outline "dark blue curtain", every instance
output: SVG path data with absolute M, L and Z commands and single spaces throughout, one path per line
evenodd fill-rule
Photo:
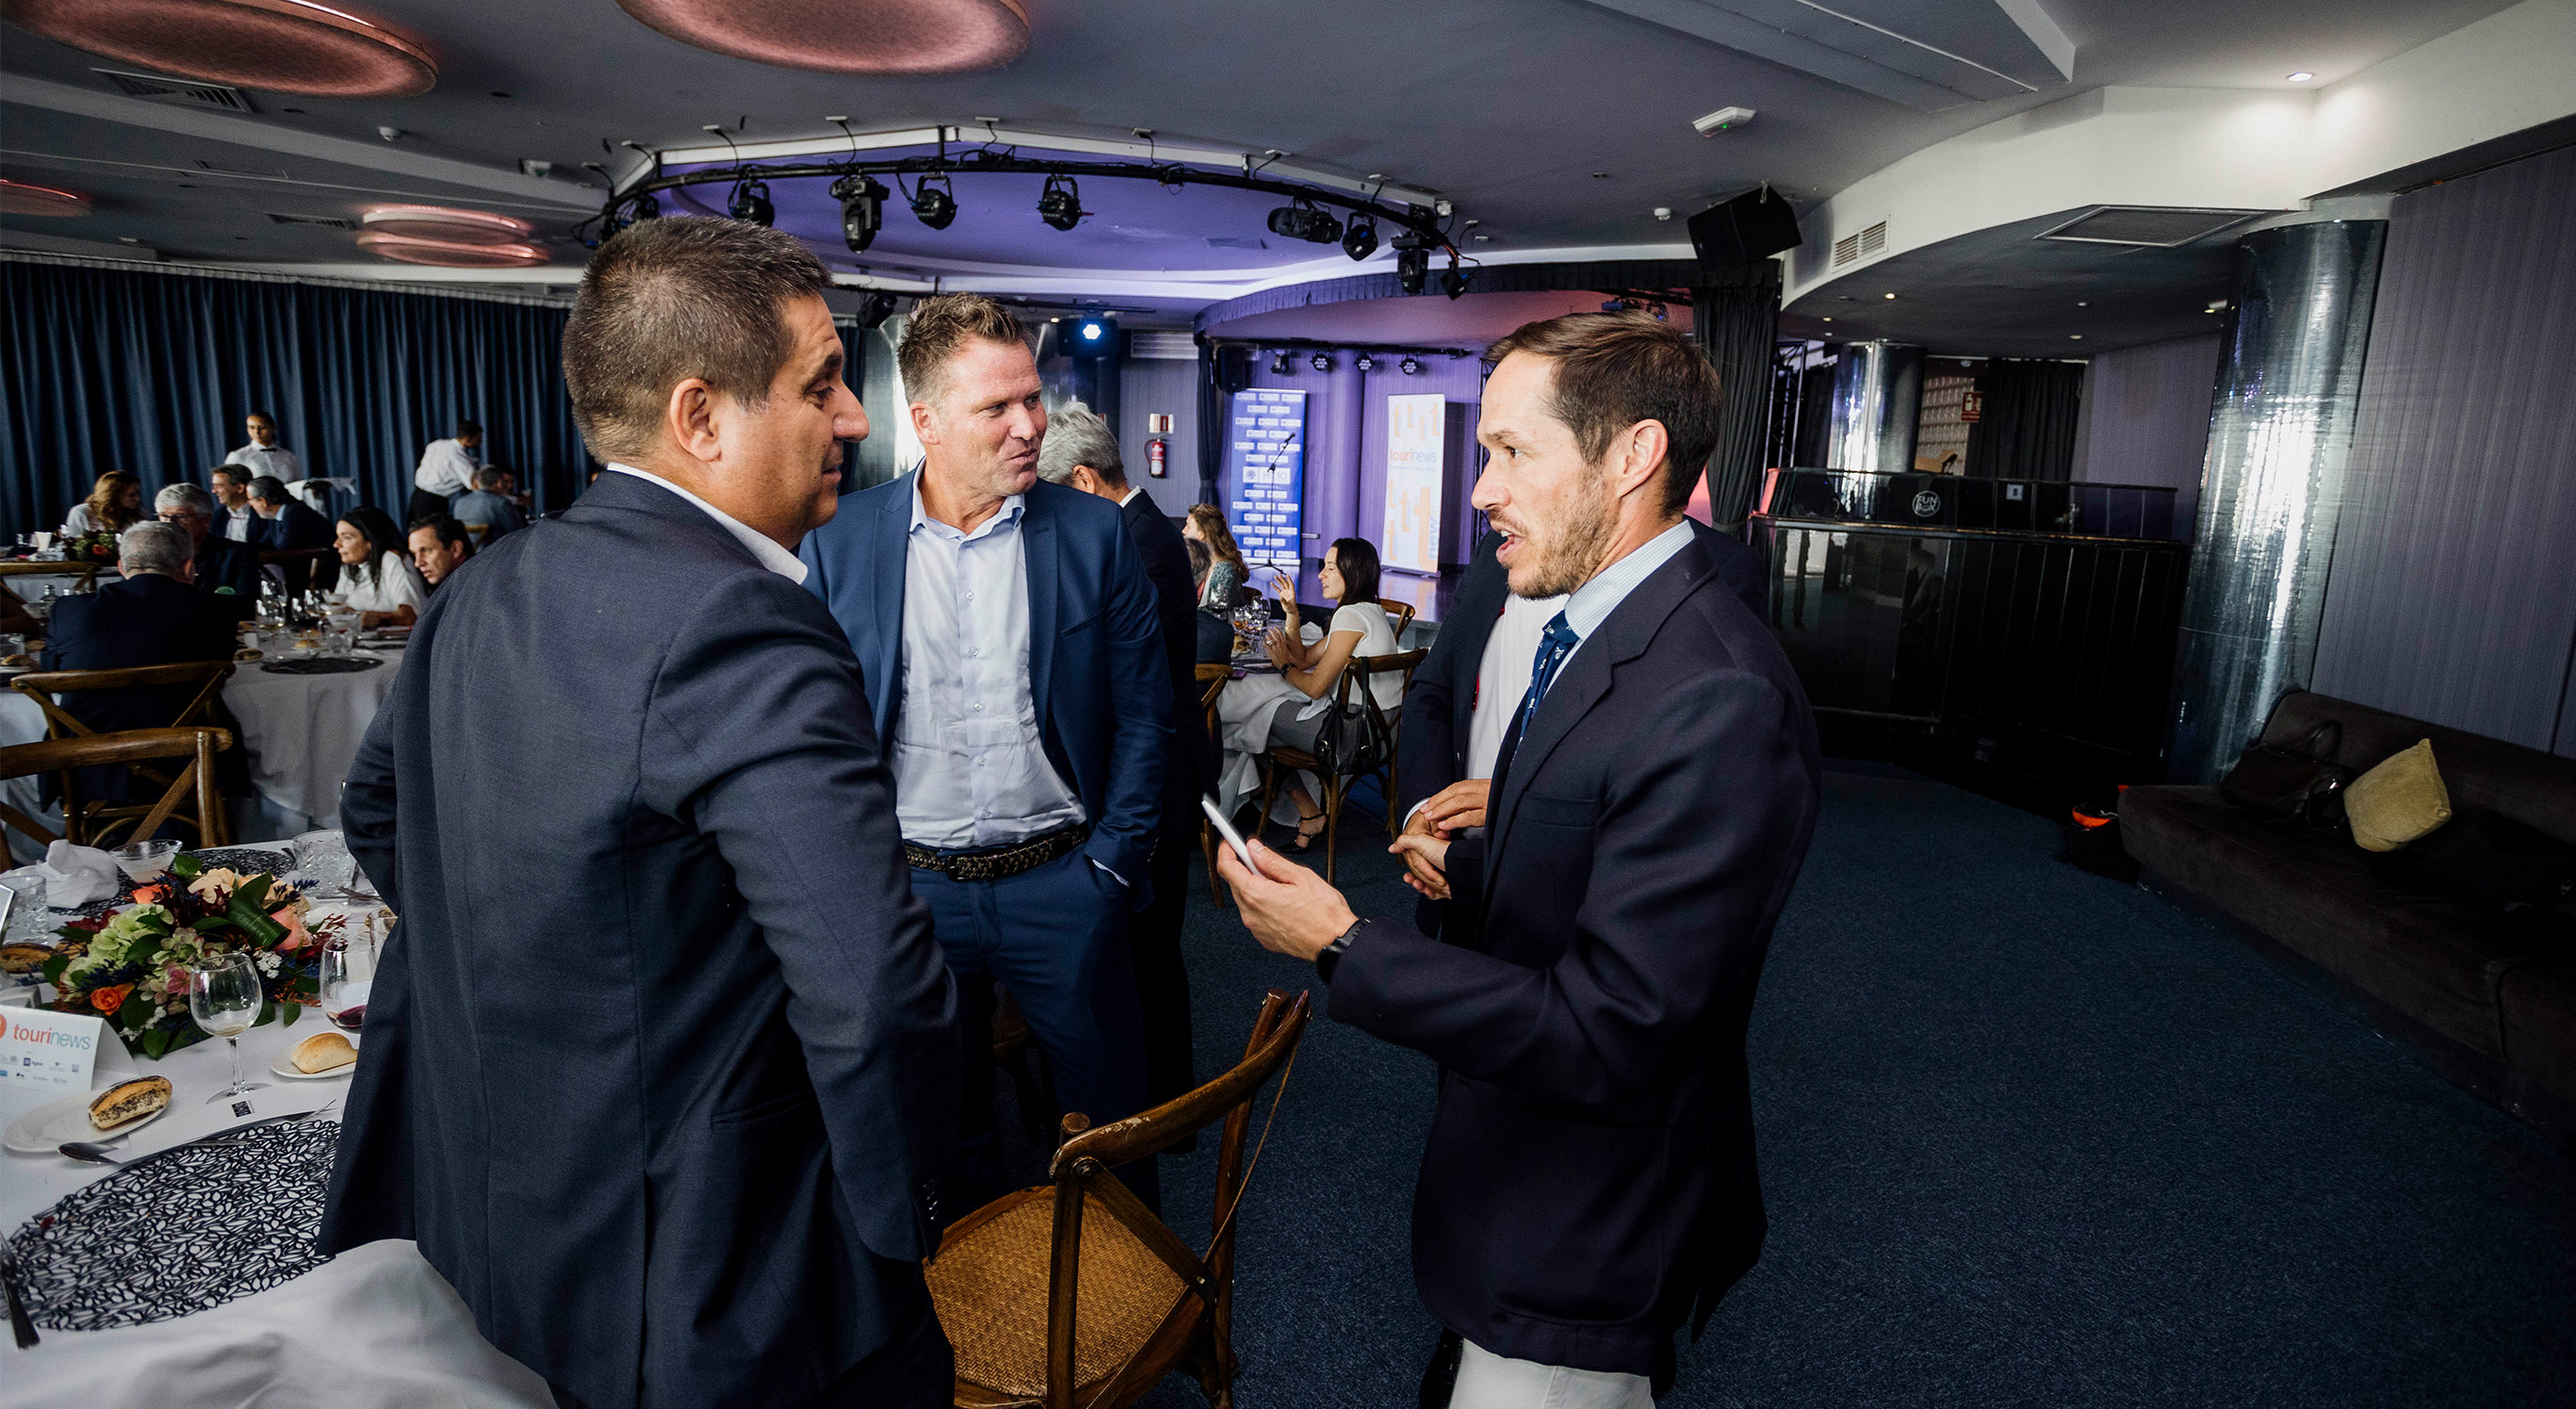
M 487 300 L 248 279 L 9 260 L 0 264 L 8 316 L 0 347 L 0 498 L 10 532 L 55 528 L 102 472 L 130 469 L 150 492 L 175 480 L 204 483 L 207 469 L 247 441 L 242 422 L 251 411 L 267 411 L 310 474 L 353 477 L 359 499 L 401 516 L 421 451 L 463 417 L 485 426 L 484 459 L 516 470 L 541 509 L 567 505 L 587 480 L 588 464 L 562 383 L 559 356 L 567 309 Z

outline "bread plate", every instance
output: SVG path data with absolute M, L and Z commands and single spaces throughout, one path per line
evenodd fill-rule
M 116 1140 L 161 1119 L 172 1107 L 167 1104 L 148 1115 L 102 1133 L 89 1121 L 89 1107 L 101 1092 L 97 1090 L 66 1097 L 25 1114 L 0 1133 L 0 1146 L 20 1154 L 54 1154 L 62 1144 L 76 1141 L 101 1142 Z
M 358 1068 L 355 1062 L 320 1072 L 306 1073 L 297 1068 L 290 1059 L 295 1048 L 291 1046 L 282 1050 L 272 1060 L 269 1069 L 273 1074 L 287 1079 L 314 1081 L 344 1079 L 353 1075 Z M 354 1045 L 359 1047 L 358 1034 L 343 1033 Z

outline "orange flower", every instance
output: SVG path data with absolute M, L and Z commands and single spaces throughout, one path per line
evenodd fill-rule
M 303 915 L 291 904 L 272 912 L 270 918 L 287 928 L 288 932 L 275 947 L 279 953 L 294 953 L 312 944 L 315 939 L 304 923 Z
M 117 1012 L 135 985 L 130 982 L 94 991 L 90 996 L 91 1005 L 101 1014 L 112 1015 Z
M 134 892 L 134 900 L 136 904 L 147 904 L 158 903 L 165 895 L 167 886 L 142 886 Z

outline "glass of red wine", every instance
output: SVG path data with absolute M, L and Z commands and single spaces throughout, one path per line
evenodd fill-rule
M 375 948 L 368 935 L 333 935 L 321 952 L 319 987 L 320 1006 L 328 1019 L 338 1028 L 352 1033 L 362 1029 L 375 963 Z

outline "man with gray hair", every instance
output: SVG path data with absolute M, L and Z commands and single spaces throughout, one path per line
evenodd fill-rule
M 166 486 L 154 497 L 159 521 L 176 526 L 188 535 L 193 545 L 194 582 L 199 592 L 225 599 L 223 604 L 234 620 L 248 620 L 256 611 L 261 570 L 256 549 L 215 534 L 215 502 L 205 489 L 184 481 Z
M 457 497 L 449 512 L 451 517 L 468 526 L 483 524 L 486 531 L 477 546 L 488 546 L 494 539 L 525 526 L 525 520 L 516 506 L 502 492 L 502 486 L 509 473 L 504 467 L 487 465 L 475 472 L 474 489 Z
M 228 659 L 234 648 L 234 622 L 215 600 L 192 590 L 197 552 L 185 530 L 172 523 L 144 521 L 129 528 L 119 538 L 121 580 L 102 579 L 95 592 L 59 597 L 50 618 L 45 670 L 102 670 Z M 168 727 L 199 691 L 196 683 L 174 686 L 67 693 L 61 703 L 74 717 L 98 732 Z M 80 785 L 84 798 L 114 802 L 126 799 L 124 768 L 85 770 Z
M 1129 487 L 1117 438 L 1099 415 L 1077 400 L 1051 414 L 1037 463 L 1039 477 L 1117 503 L 1153 588 L 1172 694 L 1174 732 L 1166 756 L 1165 781 L 1157 842 L 1152 861 L 1154 898 L 1130 926 L 1133 963 L 1144 1027 L 1148 1096 L 1157 1103 L 1175 1098 L 1195 1086 L 1188 984 L 1181 948 L 1191 857 L 1200 823 L 1197 797 L 1215 776 L 1195 679 L 1197 594 L 1183 536 L 1144 490 Z

